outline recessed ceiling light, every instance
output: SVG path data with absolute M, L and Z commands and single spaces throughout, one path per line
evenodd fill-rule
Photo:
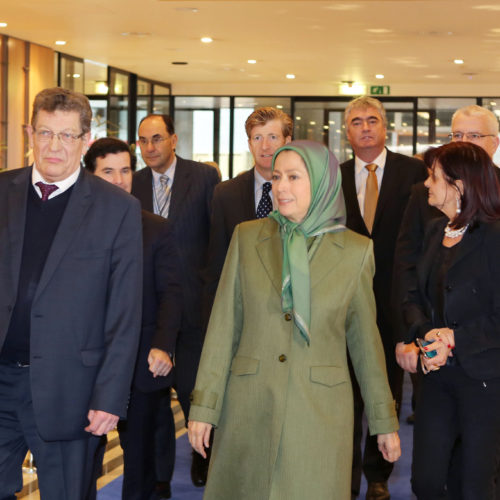
M 384 79 L 384 75 L 382 74 L 377 74 L 374 76 L 378 79 Z
M 287 74 L 286 77 L 288 79 L 295 79 L 295 75 L 293 74 Z
M 379 28 L 373 28 L 371 29 L 366 29 L 367 32 L 377 34 L 385 34 L 392 33 L 392 31 L 391 29 Z
M 453 62 L 458 65 L 464 64 L 464 60 L 460 59 L 454 59 L 454 61 Z
M 0 22 L 0 27 L 5 28 L 3 27 L 7 27 L 7 23 L 5 22 Z
M 254 59 L 250 59 L 246 61 L 248 62 L 246 63 L 251 64 L 255 64 L 258 62 Z
M 75 73 L 71 76 L 73 76 L 73 78 L 80 78 L 81 75 L 77 73 Z
M 59 45 L 66 45 L 67 42 L 63 40 L 58 40 L 54 42 L 56 43 L 54 44 Z
M 201 40 L 202 43 L 212 43 L 213 41 L 214 40 L 210 37 L 202 37 Z
M 279 109 L 283 109 L 283 106 L 278 104 L 277 106 L 276 104 L 276 108 Z

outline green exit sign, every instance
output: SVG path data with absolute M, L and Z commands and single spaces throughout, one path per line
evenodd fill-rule
M 373 85 L 371 86 L 370 87 L 370 94 L 373 95 L 390 95 L 390 86 L 386 85 Z

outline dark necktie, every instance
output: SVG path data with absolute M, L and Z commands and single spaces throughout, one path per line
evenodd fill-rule
M 258 219 L 267 217 L 272 210 L 273 206 L 272 205 L 272 201 L 269 193 L 271 189 L 271 182 L 264 182 L 262 189 L 262 195 L 257 208 L 256 216 Z
M 51 184 L 46 184 L 40 181 L 36 182 L 36 186 L 38 186 L 42 194 L 42 196 L 41 200 L 43 201 L 47 201 L 51 193 L 52 193 L 58 189 L 58 186 Z

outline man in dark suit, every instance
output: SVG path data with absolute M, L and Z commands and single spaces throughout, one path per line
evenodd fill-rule
M 385 149 L 386 127 L 386 113 L 380 101 L 369 97 L 361 97 L 351 101 L 345 112 L 345 124 L 348 138 L 356 158 L 341 164 L 343 189 L 346 202 L 347 218 L 346 225 L 351 229 L 373 239 L 376 268 L 373 284 L 377 308 L 377 322 L 384 347 L 389 382 L 398 407 L 401 400 L 403 373 L 396 362 L 394 351 L 394 337 L 391 302 L 391 288 L 394 251 L 402 216 L 409 198 L 412 185 L 425 179 L 426 171 L 422 162 Z M 386 483 L 394 465 L 385 461 L 378 449 L 375 437 L 367 436 L 363 458 L 361 461 L 362 415 L 363 407 L 357 383 L 353 380 L 355 399 L 355 426 L 352 487 L 352 497 L 358 496 L 362 469 L 368 481 L 367 500 L 386 500 L 390 497 Z
M 254 160 L 254 167 L 232 179 L 221 183 L 215 188 L 213 196 L 207 269 L 205 273 L 206 286 L 203 306 L 204 328 L 207 326 L 219 279 L 234 228 L 241 222 L 267 216 L 272 209 L 272 193 L 269 189 L 271 185 L 271 166 L 273 154 L 278 148 L 291 141 L 293 130 L 293 122 L 289 115 L 278 109 L 271 107 L 262 107 L 250 114 L 245 123 L 245 127 L 248 138 L 249 148 Z
M 122 499 L 150 499 L 155 489 L 155 419 L 161 399 L 165 398 L 169 401 L 170 372 L 173 366 L 172 361 L 177 334 L 180 327 L 182 304 L 177 252 L 170 220 L 142 210 L 143 261 L 143 277 L 142 324 L 138 355 L 136 363 L 126 421 L 120 421 L 118 425 L 120 440 L 124 453 L 124 468 L 122 492 Z M 127 144 L 115 138 L 102 138 L 93 143 L 84 158 L 86 168 L 97 176 L 131 193 L 132 177 L 136 161 Z M 171 452 L 173 448 L 166 443 L 162 444 Z
M 179 267 L 182 278 L 182 312 L 181 327 L 177 337 L 175 351 L 174 385 L 187 423 L 190 404 L 189 396 L 193 389 L 202 346 L 201 298 L 203 285 L 201 274 L 206 264 L 206 256 L 210 223 L 210 206 L 215 185 L 219 182 L 217 171 L 211 166 L 181 158 L 175 155 L 175 149 L 177 138 L 171 118 L 166 115 L 149 115 L 142 120 L 139 127 L 139 144 L 143 158 L 147 166 L 133 175 L 132 194 L 139 199 L 144 209 L 172 220 L 179 257 Z M 193 483 L 198 486 L 203 485 L 202 474 L 203 465 L 198 454 L 193 453 L 193 466 L 192 471 Z M 166 483 L 174 466 L 168 460 L 163 468 L 158 456 L 158 464 L 162 471 L 158 471 L 158 476 Z M 171 413 L 169 406 L 165 411 Z M 164 432 L 173 433 L 173 429 Z M 163 414 L 160 419 L 166 420 Z
M 86 96 L 63 89 L 55 88 L 42 91 L 35 98 L 31 123 L 27 130 L 34 155 L 34 166 L 0 173 L 0 423 L 0 498 L 14 498 L 14 492 L 22 489 L 21 464 L 29 447 L 36 461 L 41 498 L 53 500 L 83 499 L 89 490 L 92 460 L 99 437 L 115 427 L 120 417 L 125 417 L 140 328 L 140 288 L 142 280 L 142 258 L 140 206 L 132 197 L 80 168 L 80 159 L 90 137 L 91 110 Z

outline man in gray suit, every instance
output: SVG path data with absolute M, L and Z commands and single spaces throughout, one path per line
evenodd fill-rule
M 120 417 L 125 417 L 140 328 L 142 265 L 141 220 L 139 203 L 121 190 L 83 170 L 79 164 L 90 137 L 91 110 L 87 98 L 81 94 L 58 88 L 42 90 L 35 98 L 31 123 L 27 130 L 34 155 L 34 166 L 5 172 L 0 175 L 0 498 L 15 498 L 14 494 L 22 488 L 21 464 L 29 448 L 36 461 L 41 498 L 52 500 L 79 500 L 85 498 L 90 484 L 92 458 L 100 436 L 115 428 Z

